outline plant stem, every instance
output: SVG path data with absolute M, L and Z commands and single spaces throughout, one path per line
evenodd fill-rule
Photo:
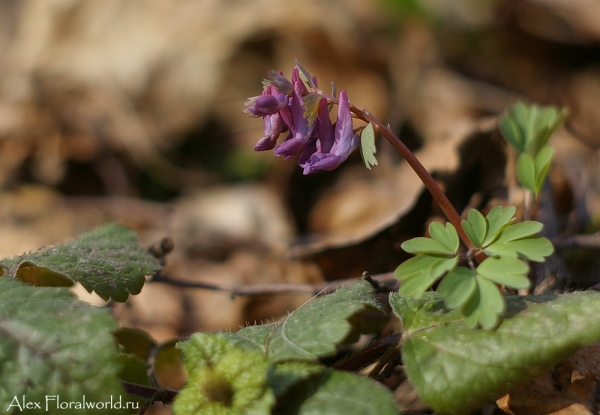
M 390 129 L 375 118 L 366 110 L 363 111 L 352 105 L 349 110 L 358 118 L 365 122 L 372 123 L 375 131 L 384 137 L 394 146 L 416 173 L 429 191 L 449 221 L 456 229 L 459 236 L 469 250 L 475 247 L 464 231 L 461 224 L 461 219 L 459 215 L 437 183 L 416 157 Z

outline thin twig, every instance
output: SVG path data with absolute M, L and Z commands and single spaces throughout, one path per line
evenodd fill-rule
M 208 290 L 230 292 L 232 297 L 237 296 L 251 296 L 271 294 L 292 293 L 307 293 L 313 295 L 330 293 L 342 287 L 350 285 L 362 277 L 331 281 L 314 284 L 290 283 L 257 284 L 249 285 L 229 285 L 210 283 L 206 282 L 185 280 L 170 276 L 159 272 L 152 279 L 153 282 L 160 282 L 179 287 L 204 289 Z M 391 283 L 396 281 L 392 272 L 370 276 L 380 283 Z
M 153 387 L 134 383 L 125 381 L 121 381 L 123 388 L 127 394 L 148 399 L 153 399 L 153 401 L 158 401 L 162 402 L 166 404 L 172 403 L 178 393 L 178 391 L 170 389 L 160 388 Z

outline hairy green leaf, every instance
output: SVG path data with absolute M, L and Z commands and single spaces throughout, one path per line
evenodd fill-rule
M 117 327 L 116 320 L 104 309 L 100 309 L 78 301 L 70 291 L 63 288 L 33 287 L 8 277 L 0 277 L 0 408 L 8 414 L 22 413 L 14 401 L 14 397 L 26 396 L 27 401 L 45 404 L 47 397 L 57 397 L 64 402 L 82 402 L 83 396 L 87 402 L 104 402 L 121 400 L 124 407 L 129 402 L 120 385 L 119 378 L 120 364 L 112 333 Z M 67 409 L 56 409 L 56 400 L 50 399 L 48 413 L 83 414 L 98 413 L 98 409 L 75 408 Z M 109 413 L 128 413 L 114 410 Z
M 275 403 L 275 396 L 268 383 L 269 363 L 264 353 L 255 349 L 242 347 L 221 334 L 196 333 L 187 341 L 178 344 L 183 353 L 185 365 L 190 377 L 186 385 L 178 394 L 173 405 L 173 414 L 178 415 L 218 415 L 222 414 L 241 415 L 249 414 L 258 415 L 269 415 Z
M 437 291 L 444 299 L 445 304 L 448 309 L 453 309 L 461 306 L 471 299 L 471 297 L 475 294 L 477 287 L 475 276 L 476 276 L 476 272 L 468 268 L 460 266 L 451 271 L 443 278 L 438 287 Z
M 418 296 L 427 290 L 441 277 L 446 273 L 456 267 L 458 260 L 457 256 L 450 258 L 441 256 L 429 255 L 418 255 L 407 260 L 398 266 L 394 273 L 395 277 L 403 282 L 400 288 L 400 294 L 407 296 Z
M 495 241 L 503 230 L 515 220 L 514 216 L 516 211 L 516 207 L 510 206 L 504 208 L 501 206 L 495 206 L 488 214 L 486 217 L 487 225 L 488 229 L 487 234 L 482 244 L 484 248 Z
M 302 415 L 361 415 L 366 414 L 389 415 L 399 415 L 393 396 L 390 391 L 380 384 L 369 378 L 346 372 L 341 372 L 328 369 L 317 376 L 314 376 L 294 387 L 280 400 L 274 414 L 279 415 L 295 414 Z
M 156 260 L 139 245 L 135 232 L 129 228 L 116 224 L 110 224 L 96 229 L 66 243 L 43 249 L 35 253 L 25 254 L 13 259 L 0 261 L 0 275 L 7 275 L 31 284 L 41 286 L 69 285 L 68 280 L 81 283 L 89 292 L 94 291 L 105 300 L 111 298 L 116 301 L 125 302 L 130 294 L 138 294 L 143 286 L 146 275 L 151 275 L 161 267 Z
M 490 257 L 484 260 L 477 268 L 477 274 L 498 284 L 501 284 L 514 289 L 528 288 L 530 285 L 530 280 L 526 277 L 529 271 L 529 267 L 524 261 L 511 257 L 501 256 L 503 257 Z
M 368 311 L 383 313 L 383 309 L 375 298 L 372 286 L 366 281 L 361 280 L 350 286 L 337 290 L 333 293 L 316 299 L 291 312 L 275 329 L 270 336 L 267 348 L 267 354 L 272 361 L 297 360 L 315 360 L 320 357 L 329 356 L 335 353 L 338 346 L 352 339 L 356 341 L 358 336 L 357 325 L 364 326 L 360 320 L 360 315 Z M 379 329 L 380 324 L 371 326 L 372 331 Z
M 518 296 L 506 297 L 506 311 L 504 320 L 495 331 L 486 331 L 468 328 L 461 316 L 461 310 L 446 311 L 443 306 L 443 300 L 431 292 L 418 299 L 404 298 L 392 293 L 390 297 L 390 304 L 403 323 L 403 360 L 408 377 L 417 389 L 419 396 L 439 414 L 466 414 L 503 395 L 511 388 L 566 358 L 582 346 L 600 340 L 600 293 L 587 291 L 556 296 L 526 297 Z
M 462 220 L 462 226 L 465 232 L 469 238 L 475 246 L 481 248 L 482 244 L 486 237 L 488 225 L 486 220 L 480 212 L 475 209 L 471 209 L 468 213 L 467 220 Z
M 370 123 L 361 131 L 361 138 L 360 142 L 361 148 L 361 154 L 364 162 L 367 169 L 371 170 L 371 166 L 375 166 L 379 164 L 375 156 L 376 150 L 374 129 L 372 123 Z

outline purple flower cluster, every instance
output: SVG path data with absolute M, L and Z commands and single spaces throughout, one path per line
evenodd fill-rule
M 359 144 L 359 136 L 354 133 L 349 101 L 345 91 L 340 91 L 336 123 L 332 123 L 329 116 L 329 101 L 317 88 L 317 79 L 304 76 L 308 87 L 301 79 L 299 66 L 294 66 L 291 82 L 285 78 L 281 72 L 270 71 L 262 95 L 249 98 L 244 112 L 255 117 L 263 117 L 264 125 L 264 137 L 259 140 L 255 147 L 256 152 L 274 149 L 274 155 L 289 157 L 299 155 L 298 163 L 303 169 L 305 175 L 322 170 L 333 170 L 339 166 Z M 288 134 L 282 143 L 276 143 L 282 133 Z

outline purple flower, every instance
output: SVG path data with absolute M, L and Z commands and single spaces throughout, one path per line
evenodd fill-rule
M 250 97 L 245 104 L 248 108 L 242 112 L 258 117 L 262 117 L 275 114 L 288 105 L 289 101 L 288 96 L 280 92 L 272 85 L 268 85 L 263 91 L 262 96 Z
M 349 101 L 345 91 L 341 91 L 338 103 L 337 121 L 333 125 L 329 116 L 329 106 L 333 98 L 325 96 L 317 87 L 317 79 L 311 76 L 297 64 L 292 71 L 291 82 L 286 79 L 281 72 L 270 71 L 262 95 L 250 98 L 246 103 L 247 109 L 243 112 L 256 117 L 263 117 L 264 127 L 264 136 L 256 143 L 255 150 L 260 151 L 274 149 L 274 154 L 288 158 L 299 154 L 298 163 L 303 169 L 305 175 L 324 170 L 332 170 L 339 166 L 359 144 L 359 136 L 354 133 Z M 280 134 L 288 132 L 284 141 L 277 145 Z
M 351 114 L 347 95 L 345 91 L 341 91 L 339 99 L 338 112 L 337 119 L 334 127 L 334 136 L 332 145 L 329 136 L 324 133 L 320 133 L 320 146 L 317 144 L 317 151 L 312 154 L 301 166 L 305 175 L 313 173 L 322 170 L 332 170 L 336 168 L 344 162 L 353 150 L 357 148 L 359 144 L 359 139 L 358 135 L 354 134 Z M 327 122 L 322 118 L 322 112 L 320 107 L 319 109 L 318 121 L 326 125 L 323 128 L 327 132 L 326 126 Z

